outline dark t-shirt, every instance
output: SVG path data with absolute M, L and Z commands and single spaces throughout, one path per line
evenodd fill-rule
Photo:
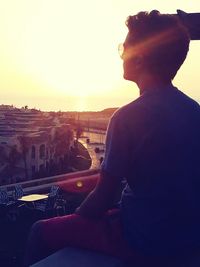
M 127 179 L 127 185 L 122 195 L 121 203 L 122 219 L 126 238 L 132 246 L 142 250 L 144 253 L 157 255 L 160 254 L 165 255 L 177 253 L 195 246 L 200 245 L 200 107 L 196 102 L 171 85 L 161 88 L 153 88 L 145 93 L 136 100 L 118 110 L 111 119 L 107 133 L 106 152 L 102 168 L 112 175 Z

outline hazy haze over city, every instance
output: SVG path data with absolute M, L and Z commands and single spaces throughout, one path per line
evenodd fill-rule
M 120 106 L 133 100 L 138 96 L 138 91 L 135 85 L 123 80 L 122 62 L 118 54 L 118 44 L 124 40 L 127 30 L 124 22 L 127 16 L 142 11 L 156 9 L 164 13 L 176 13 L 176 9 L 181 9 L 187 12 L 200 12 L 200 0 L 186 1 L 154 1 L 143 0 L 139 1 L 127 0 L 92 0 L 78 1 L 62 0 L 18 0 L 0 0 L 0 32 L 1 36 L 0 49 L 0 68 L 1 76 L 0 80 L 1 96 L 0 104 L 12 104 L 18 107 L 26 105 L 44 110 L 99 110 L 109 107 Z M 200 100 L 199 79 L 199 63 L 200 41 L 192 41 L 187 59 L 173 83 L 196 100 Z

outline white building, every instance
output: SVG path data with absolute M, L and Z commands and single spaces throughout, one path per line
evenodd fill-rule
M 70 148 L 74 144 L 73 140 L 74 140 L 70 125 L 64 123 L 60 123 L 59 118 L 36 110 L 11 108 L 8 106 L 3 105 L 3 109 L 0 105 L 0 116 L 1 120 L 0 125 L 0 184 L 13 182 L 45 176 L 45 174 L 49 171 L 53 164 L 57 164 L 64 161 L 65 157 L 69 154 Z

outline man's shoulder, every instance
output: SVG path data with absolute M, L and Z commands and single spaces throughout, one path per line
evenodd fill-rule
M 144 96 L 141 96 L 131 102 L 123 106 L 116 110 L 112 116 L 111 120 L 117 120 L 124 119 L 131 116 L 131 117 L 136 116 L 140 113 L 141 114 L 146 109 L 145 106 Z
M 200 109 L 200 106 L 198 102 L 183 92 L 179 90 L 177 90 L 177 91 L 182 98 L 184 102 L 186 102 L 191 105 L 198 109 Z

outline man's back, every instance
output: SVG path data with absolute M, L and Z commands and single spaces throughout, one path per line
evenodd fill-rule
M 123 162 L 129 162 L 126 167 L 128 170 L 125 175 L 129 185 L 125 190 L 122 197 L 122 208 L 125 231 L 130 242 L 134 246 L 141 249 L 147 253 L 156 254 L 174 253 L 185 248 L 195 245 L 200 239 L 196 232 L 200 224 L 199 208 L 200 202 L 200 169 L 199 164 L 200 142 L 200 108 L 198 104 L 175 88 L 171 86 L 168 88 L 160 88 L 150 91 L 142 96 L 137 100 L 122 108 L 114 115 L 113 124 L 123 124 L 124 128 L 124 134 L 123 139 L 130 145 L 124 149 L 129 150 L 127 157 Z M 117 162 L 108 165 L 116 166 L 116 171 L 118 171 Z M 124 142 L 119 135 L 118 142 Z

